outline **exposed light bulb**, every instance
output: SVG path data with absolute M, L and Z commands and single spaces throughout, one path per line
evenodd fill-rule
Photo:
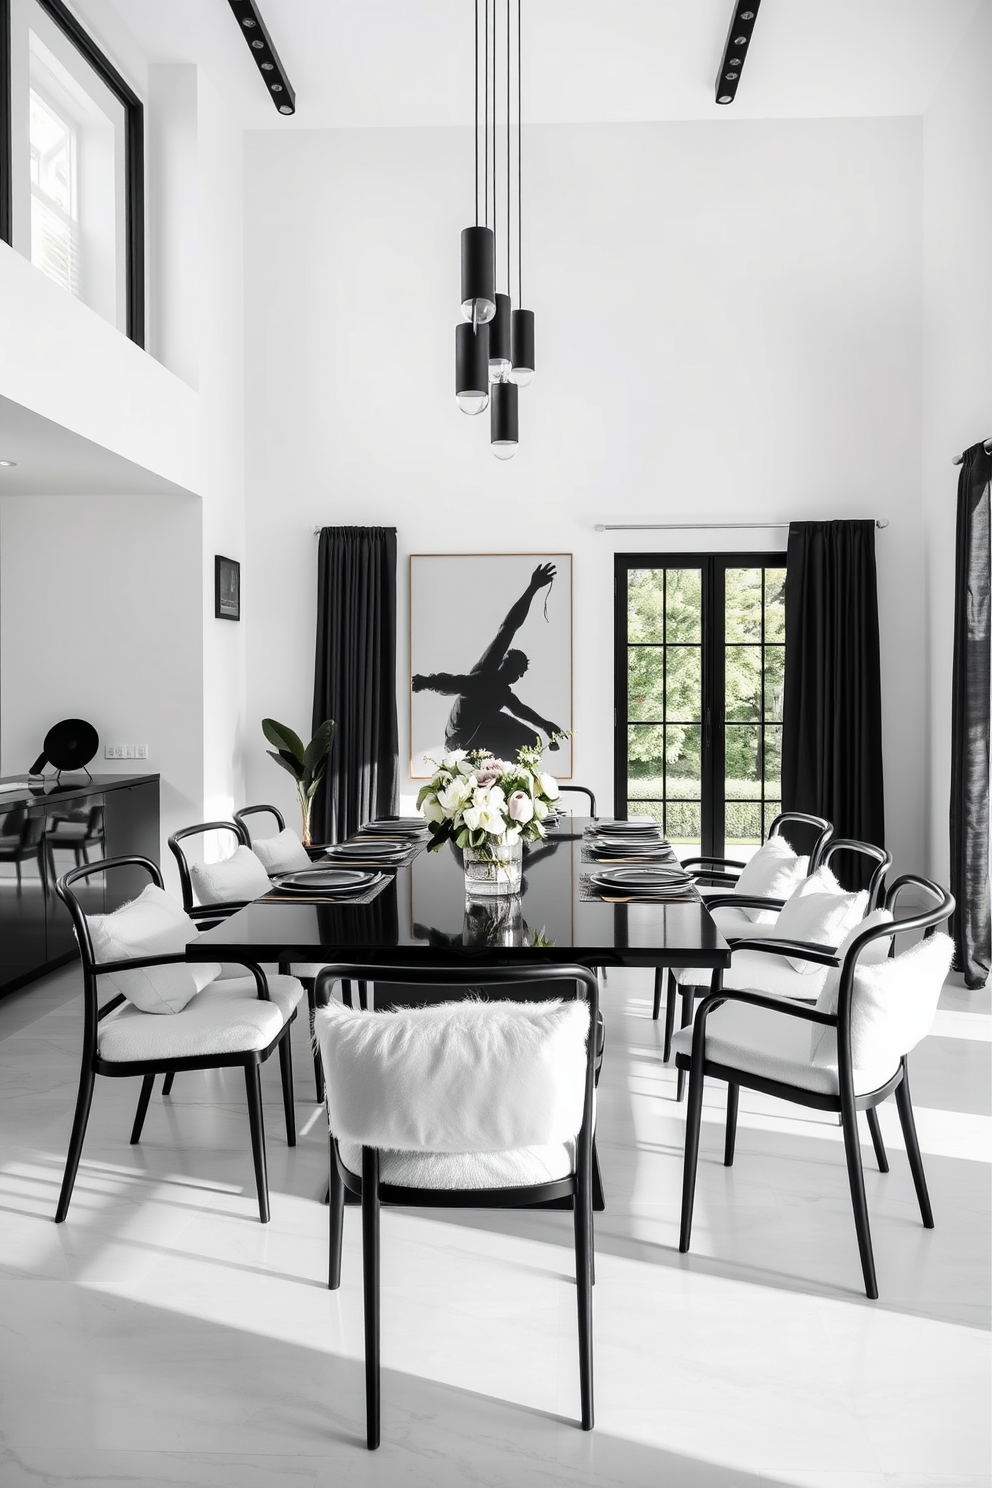
M 504 461 L 513 457 L 517 450 L 517 441 L 493 441 L 491 444 L 492 451 L 496 458 Z
M 489 404 L 489 392 L 468 391 L 456 394 L 456 402 L 461 411 L 468 415 L 476 415 L 486 410 Z

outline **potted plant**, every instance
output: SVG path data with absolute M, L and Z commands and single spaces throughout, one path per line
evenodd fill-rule
M 272 719 L 262 719 L 262 730 L 267 741 L 276 747 L 267 751 L 274 760 L 294 777 L 302 816 L 302 841 L 305 846 L 311 845 L 311 815 L 313 798 L 324 776 L 335 730 L 335 722 L 329 719 L 322 723 L 306 746 L 292 729 Z

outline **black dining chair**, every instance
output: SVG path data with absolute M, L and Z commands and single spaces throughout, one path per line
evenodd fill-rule
M 840 1117 L 865 1289 L 870 1300 L 878 1297 L 857 1125 L 857 1111 L 865 1110 L 880 1171 L 889 1169 L 875 1108 L 894 1094 L 924 1228 L 934 1224 L 910 1098 L 908 1054 L 929 1029 L 951 960 L 951 941 L 946 935 L 928 950 L 927 943 L 955 908 L 952 896 L 932 881 L 907 873 L 896 880 L 885 895 L 884 907 L 894 918 L 870 927 L 851 941 L 841 966 L 815 1006 L 768 993 L 758 980 L 750 989 L 725 988 L 718 970 L 690 1028 L 681 1029 L 674 1041 L 677 1067 L 689 1077 L 679 1251 L 689 1251 L 699 1148 L 704 1079 L 725 1080 L 728 1088 L 724 1165 L 734 1163 L 739 1091 L 742 1087 Z M 758 939 L 740 944 L 768 962 L 797 953 L 797 945 Z M 922 931 L 924 941 L 895 956 L 895 936 Z M 904 891 L 930 907 L 899 916 Z M 802 954 L 830 965 L 838 960 L 829 951 L 802 948 Z M 814 1041 L 818 1027 L 828 1042 Z
M 112 876 L 118 869 L 142 869 L 156 889 L 163 890 L 162 874 L 154 863 L 140 856 L 123 856 L 76 868 L 59 879 L 55 890 L 69 910 L 82 962 L 84 1003 L 83 1040 L 78 1091 L 67 1160 L 56 1215 L 57 1224 L 66 1219 L 78 1170 L 97 1075 L 121 1078 L 140 1076 L 142 1084 L 130 1139 L 132 1145 L 139 1143 L 156 1075 L 163 1073 L 170 1084 L 176 1072 L 241 1066 L 244 1071 L 260 1222 L 270 1220 L 259 1067 L 275 1050 L 279 1053 L 287 1142 L 292 1147 L 296 1141 L 290 1036 L 289 1031 L 304 989 L 292 977 L 267 978 L 259 965 L 245 958 L 245 979 L 216 979 L 199 989 L 180 1010 L 167 1013 L 142 1011 L 119 992 L 100 1006 L 100 979 L 185 963 L 185 952 L 134 955 L 118 961 L 96 960 L 89 922 L 74 887 L 94 874 Z M 134 904 L 100 918 L 106 922 L 127 914 Z
M 596 819 L 598 815 L 596 798 L 592 789 L 584 786 L 559 782 L 559 790 L 560 794 L 568 793 L 577 794 L 587 798 L 590 818 Z
M 520 1004 L 518 1008 L 467 1000 L 479 983 L 479 967 L 405 967 L 339 964 L 326 967 L 317 978 L 316 1036 L 325 1066 L 330 1146 L 328 1288 L 340 1287 L 344 1204 L 361 1203 L 365 1320 L 367 1445 L 374 1450 L 380 1441 L 380 1266 L 379 1213 L 382 1205 L 460 1208 L 565 1208 L 573 1210 L 578 1319 L 581 1428 L 593 1427 L 592 1294 L 594 1271 L 592 1182 L 595 1040 L 588 1035 L 598 1022 L 598 982 L 591 970 L 578 966 L 485 967 L 485 979 L 499 998 Z M 386 1013 L 327 1007 L 334 985 L 354 980 L 384 981 L 401 986 L 407 1011 Z M 563 1006 L 585 1003 L 582 1021 L 571 1014 L 566 1043 L 542 1043 L 538 1019 L 557 1025 Z M 521 1021 L 532 1017 L 537 1046 L 518 1043 Z M 491 1121 L 514 1137 L 493 1149 L 488 1131 Z M 472 1160 L 484 1160 L 491 1177 L 482 1187 Z M 450 990 L 456 1001 L 436 1006 L 437 988 Z M 535 1178 L 534 1147 L 540 1150 L 541 1180 Z M 361 1101 L 348 1098 L 353 1089 L 361 1089 Z

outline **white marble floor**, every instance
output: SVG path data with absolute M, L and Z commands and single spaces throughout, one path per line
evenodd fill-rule
M 893 1109 L 882 1111 L 893 1171 L 875 1172 L 866 1133 L 865 1159 L 881 1300 L 864 1299 L 838 1128 L 743 1092 L 736 1167 L 722 1168 L 722 1097 L 715 1087 L 707 1105 L 692 1254 L 681 1258 L 676 1248 L 683 1119 L 650 1013 L 648 973 L 612 973 L 604 1000 L 609 1039 L 600 1096 L 600 1145 L 609 1205 L 598 1221 L 595 1305 L 596 1431 L 580 1432 L 569 1221 L 565 1214 L 384 1213 L 383 1446 L 373 1455 L 364 1450 L 359 1215 L 348 1210 L 343 1289 L 325 1290 L 325 1138 L 313 1095 L 303 1026 L 295 1027 L 299 1147 L 285 1148 L 275 1060 L 264 1074 L 273 1222 L 258 1225 L 239 1074 L 180 1075 L 170 1100 L 154 1095 L 140 1148 L 127 1145 L 138 1082 L 100 1080 L 69 1221 L 52 1223 L 71 1119 L 81 1018 L 75 971 L 66 971 L 0 1003 L 0 1486 L 60 1484 L 328 1488 L 339 1485 L 583 1485 L 798 1488 L 975 1488 L 989 1481 L 989 996 L 947 987 L 935 1031 L 914 1059 L 914 1098 L 938 1228 L 922 1230 Z

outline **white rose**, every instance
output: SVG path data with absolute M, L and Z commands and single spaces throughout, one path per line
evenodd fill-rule
M 454 773 L 458 768 L 461 761 L 466 758 L 466 751 L 462 750 L 455 750 L 443 757 L 442 762 L 442 767 L 450 773 Z
M 453 815 L 460 811 L 472 797 L 472 783 L 463 776 L 455 776 L 443 790 L 438 793 L 438 800 L 445 813 Z
M 422 804 L 422 813 L 427 824 L 435 824 L 445 820 L 445 813 L 435 797 L 427 797 Z
M 537 782 L 545 797 L 549 800 L 555 800 L 559 797 L 560 793 L 559 787 L 555 777 L 548 773 L 540 773 L 537 777 Z
M 534 804 L 529 796 L 523 790 L 516 790 L 509 796 L 508 808 L 510 819 L 523 825 L 531 821 L 534 815 Z
M 533 803 L 534 819 L 539 822 L 543 821 L 547 816 L 549 812 L 549 808 L 545 801 L 536 797 Z

